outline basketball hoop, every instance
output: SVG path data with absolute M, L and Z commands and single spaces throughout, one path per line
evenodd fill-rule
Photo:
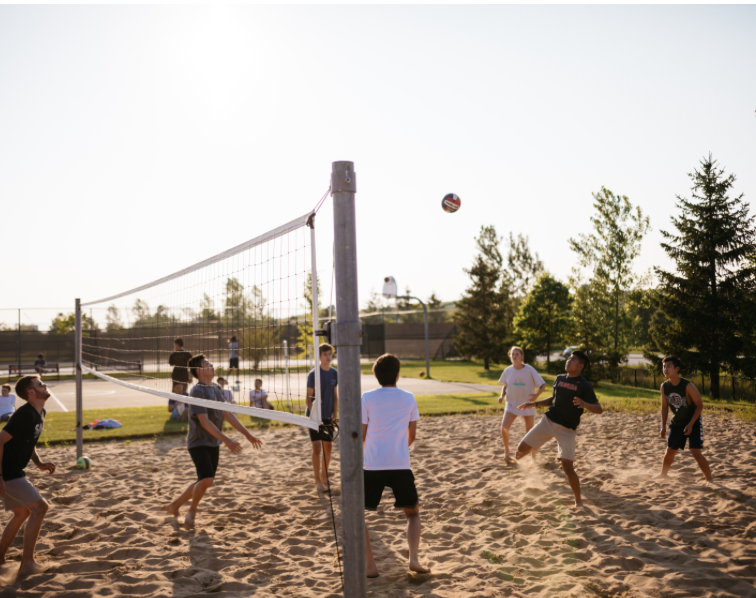
M 385 298 L 388 299 L 396 298 L 397 294 L 397 285 L 396 281 L 393 276 L 384 277 L 383 293 L 382 293 Z

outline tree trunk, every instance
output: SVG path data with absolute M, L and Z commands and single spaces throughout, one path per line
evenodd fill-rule
M 715 399 L 720 399 L 720 387 L 719 364 L 712 363 L 710 367 L 710 398 Z M 703 394 L 704 389 L 702 389 L 700 394 Z
M 546 340 L 546 344 L 547 364 L 547 369 L 550 364 L 550 335 L 547 334 Z
M 616 293 L 615 310 L 615 326 L 614 341 L 614 345 L 615 353 L 618 349 L 618 344 L 619 312 L 619 290 L 618 288 Z
M 484 359 L 484 370 L 488 371 L 490 369 L 489 364 L 489 359 L 490 358 L 486 357 Z

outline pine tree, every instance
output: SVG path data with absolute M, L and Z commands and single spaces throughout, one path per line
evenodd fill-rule
M 743 194 L 731 199 L 730 195 L 735 179 L 734 175 L 726 176 L 724 169 L 718 167 L 711 154 L 700 162 L 701 168 L 689 175 L 693 182 L 691 201 L 677 195 L 680 216 L 672 218 L 676 233 L 661 231 L 666 241 L 661 245 L 675 265 L 675 271 L 654 268 L 660 281 L 660 305 L 669 322 L 657 323 L 654 331 L 658 346 L 663 352 L 679 354 L 687 371 L 709 371 L 711 398 L 720 398 L 720 369 L 735 373 L 753 370 L 753 295 L 756 291 L 756 232 L 754 228 L 755 217 L 749 215 L 749 204 L 742 200 Z
M 509 241 L 509 248 L 507 258 L 508 270 L 507 274 L 510 278 L 513 297 L 522 298 L 527 294 L 540 275 L 544 273 L 544 266 L 537 253 L 532 253 L 529 246 L 529 238 L 519 233 L 516 239 L 510 232 Z
M 506 358 L 506 345 L 510 338 L 512 314 L 512 304 L 510 290 L 502 271 L 503 260 L 499 248 L 500 239 L 497 235 L 494 226 L 482 226 L 476 241 L 479 252 L 470 269 L 464 269 L 471 279 L 471 284 L 457 302 L 457 309 L 454 315 L 454 320 L 457 325 L 458 333 L 454 340 L 454 346 L 460 354 L 483 361 L 485 370 L 489 370 L 492 363 L 502 363 Z
M 548 273 L 544 273 L 536 281 L 534 286 L 522 302 L 514 319 L 514 334 L 518 344 L 522 345 L 525 351 L 534 357 L 545 353 L 547 357 L 547 364 L 550 363 L 551 346 L 565 338 L 570 322 L 570 313 L 571 297 L 568 287 L 554 278 Z
M 433 291 L 426 301 L 427 308 L 429 312 L 428 315 L 429 323 L 441 323 L 446 321 L 446 314 L 442 310 L 443 302 Z
M 624 304 L 627 293 L 643 280 L 633 272 L 633 263 L 640 253 L 642 239 L 650 229 L 649 218 L 643 216 L 640 207 L 633 207 L 626 196 L 616 196 L 603 186 L 599 192 L 593 194 L 597 214 L 590 219 L 595 231 L 589 235 L 581 234 L 579 240 L 569 239 L 570 248 L 578 254 L 582 267 L 593 267 L 593 288 L 605 288 L 611 301 L 608 315 L 612 345 L 607 348 L 606 356 L 614 377 L 618 364 L 627 360 L 629 323 L 625 313 Z

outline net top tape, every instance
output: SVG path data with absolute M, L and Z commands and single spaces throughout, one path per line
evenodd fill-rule
M 225 259 L 290 232 L 304 226 L 312 213 L 308 213 L 290 222 L 239 245 L 189 267 L 139 287 L 111 296 L 102 299 L 81 304 L 82 307 L 90 306 L 110 301 L 142 291 L 188 274 Z
M 310 428 L 317 431 L 320 425 L 310 418 L 282 411 L 263 409 L 228 403 L 221 403 L 214 401 L 187 396 L 164 392 L 124 381 L 107 375 L 83 365 L 82 372 L 92 374 L 104 380 L 115 383 L 128 388 L 184 403 L 200 406 L 213 409 L 245 414 L 253 417 L 278 421 Z

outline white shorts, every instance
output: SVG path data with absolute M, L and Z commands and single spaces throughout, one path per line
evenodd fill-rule
M 558 448 L 557 458 L 573 461 L 575 460 L 576 444 L 576 431 L 553 422 L 545 414 L 541 419 L 525 436 L 522 441 L 533 449 L 538 449 L 549 440 L 556 437 Z
M 506 403 L 505 414 L 507 412 L 512 413 L 518 416 L 533 416 L 537 413 L 535 407 L 527 409 L 521 410 L 518 409 L 517 406 L 507 401 Z

